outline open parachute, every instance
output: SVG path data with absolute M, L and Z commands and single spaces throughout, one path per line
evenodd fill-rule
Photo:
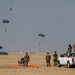
M 40 41 L 42 40 L 43 37 L 44 39 L 45 35 L 46 34 L 40 33 L 37 35 L 42 38 L 40 38 L 41 40 Z M 41 45 L 41 41 L 40 43 L 39 41 L 39 45 Z
M 3 22 L 1 23 L 3 23 L 5 28 L 5 33 L 7 30 L 7 25 L 9 22 L 9 20 L 5 19 L 1 21 Z
M 1 47 L 0 45 L 0 49 L 3 49 L 2 45 Z
M 5 19 L 1 22 L 4 23 L 9 23 L 9 20 Z
M 45 36 L 43 33 L 39 33 L 38 36 L 42 37 L 46 37 Z

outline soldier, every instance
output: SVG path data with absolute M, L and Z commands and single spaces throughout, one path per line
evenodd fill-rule
M 28 67 L 29 59 L 30 61 L 30 57 L 27 52 L 26 55 L 24 57 L 24 67 Z
M 53 55 L 54 59 L 53 60 L 54 63 L 53 66 L 57 66 L 57 61 L 58 55 L 56 51 L 55 52 Z
M 22 64 L 23 66 L 24 62 L 24 58 L 21 58 L 21 60 L 16 62 L 18 62 L 18 64 Z
M 47 52 L 46 59 L 47 67 L 50 66 L 51 67 L 50 61 L 51 59 L 51 55 L 50 57 L 49 52 Z
M 68 46 L 68 53 L 72 52 L 72 47 L 70 43 Z

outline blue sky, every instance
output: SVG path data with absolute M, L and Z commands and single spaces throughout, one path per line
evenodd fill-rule
M 32 52 L 45 52 L 49 51 L 50 52 L 54 52 L 56 50 L 58 52 L 65 52 L 67 50 L 68 44 L 74 44 L 75 42 L 75 0 L 0 0 L 0 45 L 3 46 L 3 51 L 13 51 L 20 52 L 18 51 L 27 52 L 25 51 Z M 2 21 L 3 19 L 7 19 L 11 22 L 8 24 L 3 24 Z M 45 34 L 45 37 L 43 38 L 38 36 L 39 33 L 41 33 Z M 7 29 L 7 32 L 3 31 L 6 29 Z M 12 8 L 12 11 L 10 11 L 10 8 Z M 41 45 L 39 45 L 39 42 L 41 42 Z

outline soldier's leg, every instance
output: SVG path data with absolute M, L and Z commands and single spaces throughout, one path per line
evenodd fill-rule
M 26 66 L 26 62 L 24 62 L 24 68 Z
M 26 67 L 28 67 L 28 61 L 26 61 L 25 65 L 26 63 Z
M 48 68 L 48 59 L 46 62 Z
M 26 67 L 28 67 L 28 62 L 27 60 Z
M 48 62 L 48 66 L 50 66 L 51 68 L 50 59 Z
M 27 60 L 25 63 L 25 64 L 27 68 Z
M 57 59 L 55 59 L 55 66 L 57 66 Z
M 47 60 L 47 67 L 50 66 L 51 68 L 50 60 Z
M 56 67 L 57 65 L 57 58 L 56 60 Z
M 48 59 L 48 67 L 50 63 Z
M 27 63 L 28 62 L 24 61 L 24 67 L 26 67 Z
M 54 62 L 53 66 L 55 66 L 55 59 L 52 61 Z
M 51 68 L 51 64 L 49 60 L 49 65 Z

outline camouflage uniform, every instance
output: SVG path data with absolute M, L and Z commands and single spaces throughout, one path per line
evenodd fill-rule
M 53 60 L 54 63 L 53 66 L 57 66 L 57 61 L 58 55 L 56 51 L 55 52 L 53 55 L 54 59 Z
M 68 46 L 68 53 L 72 52 L 72 47 L 70 43 Z
M 27 52 L 26 55 L 24 57 L 24 67 L 28 67 L 29 59 L 30 61 L 30 57 Z
M 68 56 L 68 53 L 72 52 L 72 47 L 70 43 L 68 46 L 68 50 L 66 52 L 66 56 Z
M 70 52 L 68 49 L 66 52 L 66 56 L 68 56 L 68 52 L 69 54 Z
M 47 67 L 50 66 L 51 67 L 50 61 L 51 59 L 51 55 L 50 57 L 49 52 L 47 52 L 46 59 Z

